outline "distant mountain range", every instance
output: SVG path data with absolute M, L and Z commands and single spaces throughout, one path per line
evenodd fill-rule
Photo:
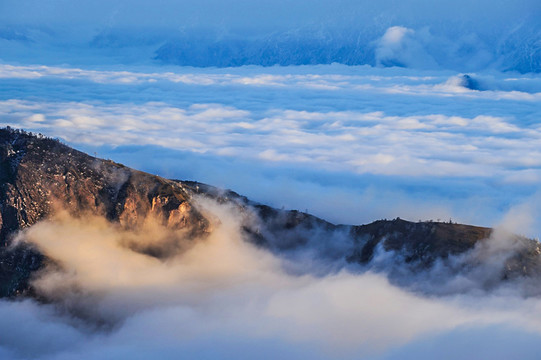
M 376 221 L 367 225 L 336 225 L 301 211 L 277 209 L 251 201 L 235 192 L 192 181 L 171 180 L 135 170 L 114 162 L 93 157 L 64 145 L 60 141 L 14 129 L 6 128 L 0 131 L 0 297 L 40 296 L 32 286 L 32 276 L 50 260 L 35 247 L 15 240 L 18 233 L 45 219 L 50 219 L 57 211 L 67 211 L 71 216 L 83 218 L 89 214 L 101 216 L 123 228 L 136 230 L 151 215 L 162 227 L 181 231 L 187 240 L 202 239 L 212 232 L 212 220 L 198 208 L 198 199 L 204 198 L 219 204 L 227 204 L 242 216 L 242 233 L 245 240 L 292 261 L 292 272 L 326 273 L 346 268 L 356 271 L 384 271 L 393 282 L 413 290 L 439 294 L 477 289 L 491 291 L 518 281 L 525 295 L 539 295 L 538 283 L 541 278 L 541 244 L 537 241 L 487 228 L 446 222 L 411 222 L 400 219 Z M 165 261 L 170 255 L 170 246 L 141 244 L 136 251 Z M 442 286 L 451 276 L 459 275 L 469 281 L 459 286 Z M 299 258 L 310 259 L 309 265 L 294 265 Z
M 426 27 L 404 26 L 400 24 L 377 25 L 349 28 L 310 26 L 252 34 L 248 29 L 243 33 L 218 29 L 148 30 L 110 28 L 91 34 L 77 36 L 77 32 L 38 26 L 0 26 L 0 42 L 4 50 L 1 55 L 3 61 L 20 61 L 26 57 L 33 59 L 38 56 L 48 63 L 52 58 L 54 63 L 65 63 L 67 58 L 76 65 L 80 61 L 92 63 L 93 58 L 99 59 L 98 63 L 118 62 L 123 63 L 147 63 L 200 67 L 233 67 L 250 65 L 265 66 L 315 65 L 337 63 L 347 65 L 364 65 L 388 67 L 396 66 L 417 69 L 443 69 L 464 72 L 475 72 L 490 69 L 501 71 L 515 71 L 521 73 L 539 73 L 541 69 L 541 48 L 539 22 L 535 19 L 523 19 L 519 24 L 491 25 L 490 30 L 477 33 L 475 29 L 461 27 L 457 24 L 442 26 L 433 33 Z M 65 48 L 75 48 L 80 57 L 74 56 Z

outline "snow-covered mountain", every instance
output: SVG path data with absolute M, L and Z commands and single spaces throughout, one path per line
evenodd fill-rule
M 265 1 L 205 1 L 197 6 L 191 2 L 161 1 L 157 3 L 141 0 L 134 3 L 118 0 L 113 2 L 97 1 L 90 5 L 77 1 L 64 4 L 60 1 L 41 2 L 23 1 L 24 5 L 4 2 L 4 12 L 0 16 L 1 60 L 36 62 L 39 53 L 41 60 L 57 63 L 89 61 L 100 62 L 160 63 L 201 67 L 215 66 L 222 67 L 249 65 L 298 65 L 339 63 L 349 65 L 397 66 L 422 69 L 451 69 L 457 71 L 475 71 L 488 68 L 524 73 L 541 71 L 541 9 L 537 1 L 454 1 L 425 2 L 420 0 L 405 2 L 383 1 L 376 4 L 366 1 Z

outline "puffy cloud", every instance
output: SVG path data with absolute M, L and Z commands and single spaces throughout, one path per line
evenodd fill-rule
M 400 26 L 394 26 L 387 29 L 385 33 L 378 42 L 376 50 L 376 64 L 383 66 L 393 66 L 423 68 L 433 68 L 437 67 L 435 60 L 425 51 L 423 43 L 430 35 L 426 30 L 421 36 L 411 29 Z

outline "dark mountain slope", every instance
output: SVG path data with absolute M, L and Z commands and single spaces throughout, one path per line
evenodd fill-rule
M 412 262 L 419 261 L 428 266 L 437 258 L 446 258 L 451 255 L 457 255 L 472 249 L 478 241 L 490 238 L 492 229 L 459 224 L 436 222 L 422 222 L 414 223 L 399 219 L 389 221 L 377 221 L 367 225 L 356 226 L 352 230 L 356 238 L 366 239 L 366 244 L 351 256 L 349 260 L 364 263 L 369 262 L 373 257 L 375 248 L 381 243 L 386 251 L 400 251 L 404 253 L 406 262 Z
M 470 288 L 475 286 L 488 291 L 492 290 L 511 281 L 527 282 L 523 294 L 528 295 L 541 295 L 541 245 L 538 241 L 488 228 L 447 222 L 411 222 L 399 218 L 392 220 L 379 220 L 366 225 L 335 225 L 304 212 L 280 210 L 256 203 L 232 191 L 226 191 L 196 182 L 181 182 L 186 189 L 212 198 L 220 202 L 235 202 L 240 210 L 253 215 L 243 225 L 247 240 L 293 260 L 309 258 L 322 261 L 317 264 L 328 271 L 339 270 L 351 264 L 358 264 L 363 269 L 382 271 L 388 274 L 392 280 L 401 285 L 414 283 L 419 275 L 423 277 L 422 281 L 431 281 L 435 287 L 441 286 L 452 277 L 458 275 L 468 278 L 472 276 L 479 278 L 471 279 Z M 386 254 L 386 259 L 383 264 L 377 257 Z M 309 269 L 319 274 L 320 269 Z

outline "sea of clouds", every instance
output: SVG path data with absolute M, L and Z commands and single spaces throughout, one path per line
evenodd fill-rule
M 169 178 L 195 180 L 233 190 L 268 205 L 306 211 L 335 223 L 360 224 L 383 218 L 456 221 L 499 228 L 537 238 L 540 233 L 541 128 L 540 3 L 534 0 L 466 1 L 263 1 L 62 1 L 0 1 L 0 124 L 43 133 L 89 153 Z M 541 341 L 541 302 L 535 297 L 523 298 L 513 285 L 492 293 L 458 290 L 465 279 L 440 271 L 409 279 L 413 286 L 399 287 L 386 275 L 401 268 L 386 268 L 389 254 L 378 254 L 374 271 L 347 266 L 320 274 L 310 271 L 292 274 L 290 269 L 305 266 L 242 241 L 241 220 L 233 209 L 200 199 L 199 207 L 218 220 L 215 233 L 164 262 L 126 247 L 126 240 L 155 241 L 156 228 L 135 235 L 97 218 L 73 219 L 65 214 L 31 228 L 19 236 L 62 264 L 62 269 L 51 267 L 35 281 L 36 288 L 54 302 L 45 304 L 29 300 L 0 302 L 0 359 L 228 358 L 352 358 L 375 359 L 538 358 Z M 493 242 L 489 254 L 505 249 L 508 243 Z M 314 266 L 306 256 L 295 259 Z M 437 291 L 430 286 L 444 278 Z
M 105 68 L 4 64 L 0 65 L 2 124 L 57 137 L 76 148 L 166 177 L 197 180 L 231 189 L 273 206 L 306 210 L 336 223 L 358 224 L 398 216 L 412 220 L 447 219 L 480 225 L 497 226 L 534 237 L 539 235 L 540 125 L 541 80 L 538 76 L 491 72 L 462 74 L 457 72 L 345 66 L 257 67 L 214 69 L 109 66 Z M 131 358 L 277 358 L 350 358 L 389 359 L 480 356 L 496 358 L 536 358 L 539 351 L 541 303 L 534 297 L 524 298 L 513 284 L 493 293 L 475 292 L 475 281 L 494 275 L 489 263 L 472 277 L 456 276 L 444 268 L 409 279 L 386 276 L 403 270 L 385 254 L 378 255 L 372 272 L 347 266 L 320 273 L 313 271 L 291 273 L 291 269 L 318 267 L 309 256 L 282 257 L 242 242 L 237 212 L 203 201 L 201 205 L 220 222 L 212 237 L 165 261 L 145 256 L 124 245 L 127 238 L 147 242 L 156 240 L 156 230 L 130 235 L 101 220 L 61 218 L 32 227 L 21 239 L 33 243 L 63 266 L 64 270 L 50 269 L 34 285 L 54 303 L 46 305 L 29 300 L 2 303 L 0 354 L 7 359 Z
M 337 223 L 361 224 L 382 218 L 402 217 L 411 220 L 449 219 L 486 226 L 496 226 L 511 209 L 536 201 L 541 177 L 540 124 L 541 79 L 537 76 L 493 72 L 467 75 L 455 72 L 331 65 L 268 68 L 254 67 L 215 69 L 142 67 L 103 70 L 56 66 L 0 64 L 0 109 L 3 115 L 2 123 L 55 137 L 92 154 L 116 160 L 130 166 L 171 178 L 196 180 L 235 190 L 255 200 L 275 206 L 304 210 Z M 520 226 L 510 230 L 536 237 L 539 231 L 535 224 L 529 227 Z M 531 206 L 534 217 L 537 206 Z

